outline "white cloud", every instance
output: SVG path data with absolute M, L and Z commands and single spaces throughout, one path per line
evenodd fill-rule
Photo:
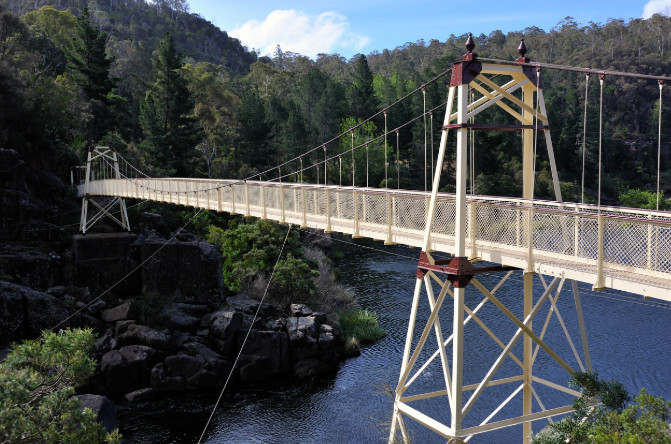
M 371 42 L 367 36 L 352 32 L 345 16 L 332 11 L 325 12 L 316 16 L 311 16 L 295 10 L 275 10 L 268 15 L 264 21 L 251 20 L 228 33 L 249 47 L 259 49 L 263 55 L 272 55 L 278 43 L 284 51 L 291 51 L 314 58 L 319 53 L 333 53 L 343 49 L 352 50 L 358 52 Z
M 656 13 L 660 13 L 667 16 L 671 15 L 671 0 L 650 0 L 645 5 L 643 11 L 642 17 L 645 19 L 649 18 Z

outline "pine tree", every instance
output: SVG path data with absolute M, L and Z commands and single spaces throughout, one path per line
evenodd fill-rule
M 263 100 L 260 97 L 256 88 L 248 88 L 243 93 L 241 97 L 241 104 L 238 116 L 241 127 L 242 150 L 236 153 L 236 157 L 242 162 L 246 163 L 256 169 L 262 169 L 273 164 L 268 147 L 268 139 L 271 129 Z
M 77 83 L 82 89 L 88 100 L 107 101 L 107 96 L 116 86 L 116 81 L 110 77 L 110 68 L 115 58 L 107 56 L 106 49 L 107 34 L 91 24 L 88 8 L 86 6 L 77 20 L 76 31 L 77 37 L 74 42 L 73 49 L 69 55 L 70 68 L 74 71 Z
M 182 66 L 182 54 L 177 51 L 172 32 L 168 32 L 159 44 L 157 57 L 153 59 L 156 81 L 147 92 L 140 113 L 140 122 L 146 138 L 141 145 L 147 164 L 157 173 L 183 177 L 188 175 L 190 171 L 189 163 L 197 154 L 195 148 L 202 138 L 202 134 L 193 115 L 194 102 L 186 81 L 180 70 Z
M 350 105 L 351 116 L 360 119 L 366 119 L 370 117 L 378 111 L 378 106 L 373 83 L 373 76 L 368 64 L 366 57 L 363 55 L 359 55 L 356 60 L 353 74 L 354 78 L 354 82 L 350 86 L 348 93 L 348 97 Z

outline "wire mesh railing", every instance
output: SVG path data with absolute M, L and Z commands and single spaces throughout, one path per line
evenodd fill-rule
M 671 280 L 671 215 L 667 212 L 610 207 L 603 207 L 600 215 L 592 205 L 537 201 L 532 202 L 522 199 L 472 196 L 468 200 L 467 235 L 467 249 L 473 257 L 489 257 L 493 251 L 505 250 L 507 255 L 530 261 L 560 261 L 570 267 L 584 268 L 595 266 L 600 260 L 605 274 L 619 272 Z M 289 183 L 203 179 L 167 179 L 138 178 L 93 180 L 89 184 L 88 194 L 152 200 L 287 222 L 328 231 L 335 231 L 413 246 L 421 246 L 430 194 L 426 192 Z M 431 237 L 431 249 L 450 253 L 453 246 L 456 208 L 455 196 L 439 192 Z

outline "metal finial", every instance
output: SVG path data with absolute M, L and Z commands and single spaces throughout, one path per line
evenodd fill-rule
M 469 36 L 465 45 L 468 52 L 471 53 L 475 46 L 475 43 L 472 36 L 472 33 L 469 33 Z
M 527 49 L 523 39 L 521 39 L 521 41 L 517 50 L 521 57 L 524 57 L 527 52 Z

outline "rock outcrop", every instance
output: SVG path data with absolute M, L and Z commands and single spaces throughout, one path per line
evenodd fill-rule
M 162 216 L 151 213 L 143 213 L 141 223 L 142 233 L 132 245 L 129 254 L 129 266 L 133 267 L 142 263 L 141 273 L 142 291 L 149 295 L 157 294 L 169 298 L 174 302 L 193 304 L 221 303 L 223 299 L 223 277 L 221 273 L 221 258 L 215 246 L 185 231 L 178 233 L 172 241 L 167 242 L 172 236 Z
M 88 408 L 96 414 L 99 424 L 100 422 L 109 434 L 119 427 L 116 410 L 115 406 L 110 399 L 104 396 L 92 394 L 75 395 L 80 400 L 80 409 Z
M 137 302 L 127 301 L 102 311 L 108 331 L 98 341 L 97 346 L 100 359 L 98 378 L 106 394 L 113 397 L 123 397 L 129 402 L 151 399 L 161 393 L 220 387 L 230 376 L 233 383 L 256 383 L 269 380 L 312 377 L 334 372 L 343 355 L 342 342 L 335 329 L 326 323 L 326 317 L 304 305 L 292 307 L 286 311 L 271 305 L 259 307 L 259 303 L 241 294 L 230 298 L 225 306 L 214 311 L 206 304 L 169 303 L 145 325 L 130 317 L 141 318 L 141 310 Z M 253 314 L 259 309 L 264 316 L 254 321 Z M 237 366 L 233 369 L 233 364 L 238 356 Z
M 97 330 L 100 324 L 99 320 L 87 314 L 81 313 L 75 313 L 75 309 L 64 302 L 51 295 L 37 291 L 21 285 L 0 281 L 0 346 L 6 345 L 12 342 L 27 338 L 37 338 L 43 330 L 52 328 L 63 321 L 69 319 L 58 328 L 89 326 Z

